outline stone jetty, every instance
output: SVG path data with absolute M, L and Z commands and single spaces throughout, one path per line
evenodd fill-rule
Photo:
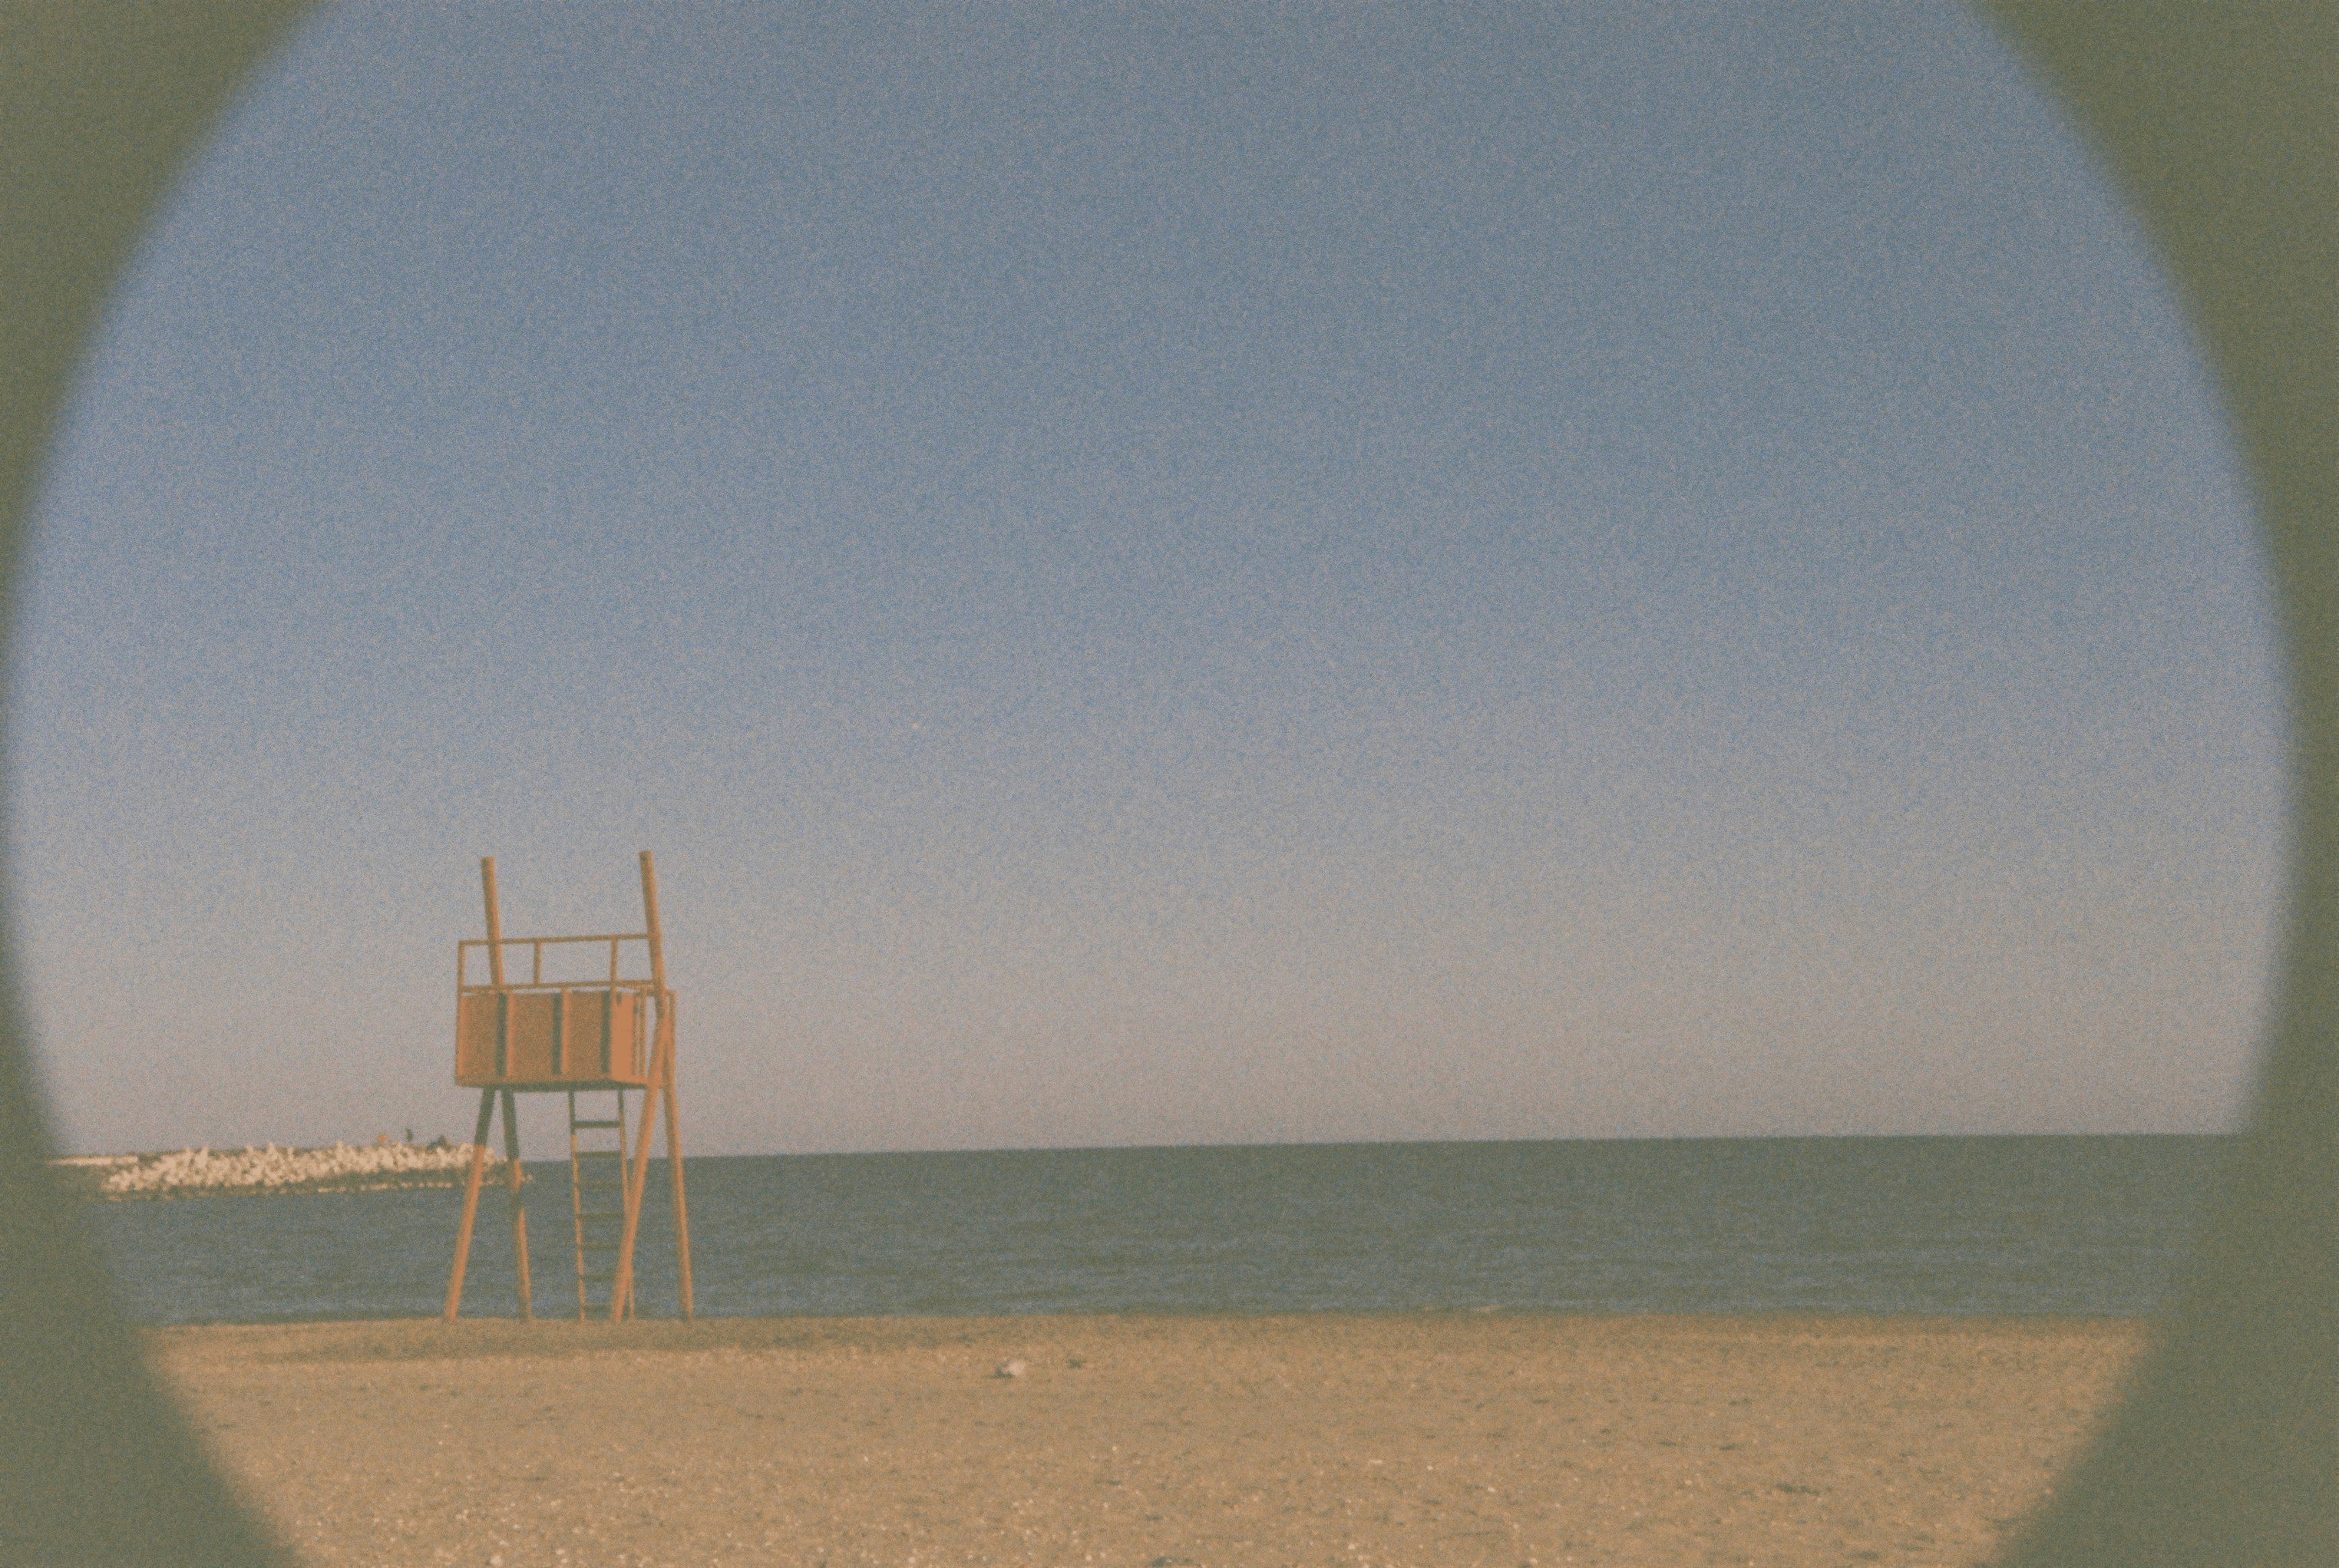
M 472 1156 L 472 1145 L 441 1143 L 427 1146 L 401 1143 L 347 1144 L 305 1149 L 271 1145 L 218 1151 L 206 1148 L 135 1156 L 86 1157 L 59 1163 L 84 1178 L 104 1171 L 94 1195 L 106 1198 L 169 1198 L 218 1194 L 296 1193 L 458 1186 L 462 1182 Z M 497 1180 L 504 1179 L 504 1157 L 490 1148 L 486 1163 Z

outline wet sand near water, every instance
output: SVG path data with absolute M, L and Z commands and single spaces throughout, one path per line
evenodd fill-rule
M 1974 1562 L 2040 1502 L 2117 1394 L 2147 1332 L 2129 1321 L 1890 1318 L 1315 1315 L 1286 1317 L 752 1319 L 623 1325 L 406 1322 L 158 1329 L 149 1344 L 216 1454 L 306 1563 L 340 1565 L 1094 1564 L 1123 1568 L 1259 1564 L 1941 1564 Z

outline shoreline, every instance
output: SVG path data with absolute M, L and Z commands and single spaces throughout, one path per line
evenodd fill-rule
M 271 1329 L 401 1328 L 420 1332 L 471 1330 L 523 1335 L 573 1329 L 643 1335 L 685 1340 L 702 1337 L 709 1347 L 760 1341 L 785 1329 L 827 1326 L 1110 1324 L 1435 1323 L 1466 1322 L 1704 1326 L 1720 1332 L 1736 1326 L 1787 1330 L 1807 1326 L 1813 1333 L 1870 1326 L 1877 1329 L 2007 1330 L 2072 1328 L 2150 1336 L 2166 1319 L 2165 1314 L 2127 1316 L 2101 1312 L 1905 1312 L 1798 1307 L 1740 1312 L 1433 1307 L 1377 1308 L 1056 1310 L 965 1313 L 698 1313 L 692 1321 L 654 1311 L 615 1326 L 597 1317 L 579 1320 L 571 1310 L 541 1310 L 526 1321 L 507 1311 L 468 1311 L 451 1326 L 435 1314 L 391 1313 L 198 1319 L 130 1325 L 141 1336 Z

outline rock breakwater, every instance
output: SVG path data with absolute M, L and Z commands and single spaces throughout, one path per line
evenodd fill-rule
M 345 1144 L 310 1149 L 269 1145 L 223 1152 L 205 1148 L 111 1159 L 104 1166 L 86 1159 L 74 1164 L 104 1173 L 94 1195 L 107 1198 L 167 1198 L 233 1193 L 297 1193 L 456 1186 L 463 1180 L 472 1157 L 472 1145 L 439 1143 L 424 1147 L 405 1143 Z M 489 1149 L 486 1165 L 503 1180 L 504 1159 Z

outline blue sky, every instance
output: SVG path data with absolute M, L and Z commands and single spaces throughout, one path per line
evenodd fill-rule
M 1952 8 L 1041 11 L 341 7 L 311 23 L 201 158 L 118 299 L 44 496 L 10 696 L 12 876 L 52 1095 L 76 1146 L 302 1141 L 468 1128 L 451 1078 L 451 944 L 479 932 L 476 856 L 498 856 L 508 930 L 605 929 L 631 912 L 633 851 L 656 851 L 684 1017 L 686 1137 L 706 1152 L 1314 1139 L 2216 1129 L 2246 1088 L 2279 884 L 2281 718 L 2259 561 L 2216 412 L 2141 242 L 2041 94 L 1979 22 Z

